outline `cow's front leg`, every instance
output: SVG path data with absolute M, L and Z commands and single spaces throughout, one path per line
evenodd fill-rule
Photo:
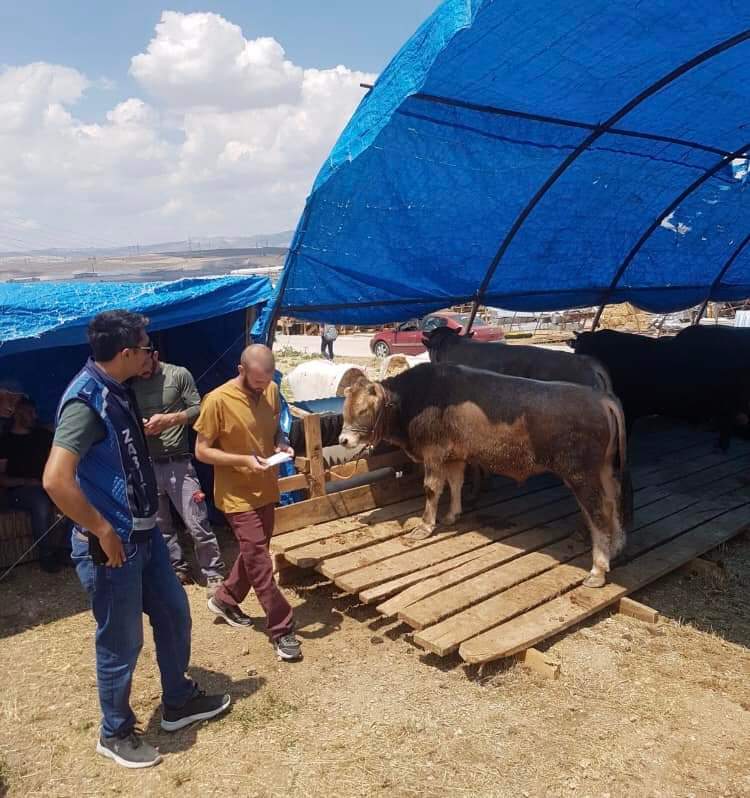
M 445 479 L 445 470 L 443 464 L 425 464 L 424 488 L 426 500 L 423 516 L 420 523 L 407 537 L 411 540 L 423 540 L 430 536 L 435 529 L 438 503 L 444 487 Z
M 464 481 L 466 463 L 463 461 L 452 461 L 445 464 L 445 474 L 450 490 L 450 508 L 448 513 L 444 519 L 444 524 L 453 524 L 462 512 L 462 489 Z

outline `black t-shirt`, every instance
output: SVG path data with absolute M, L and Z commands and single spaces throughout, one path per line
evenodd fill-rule
M 17 434 L 8 432 L 0 438 L 0 460 L 7 460 L 6 475 L 11 477 L 41 480 L 44 468 L 51 448 L 53 437 L 51 432 L 41 427 L 37 427 L 27 434 Z

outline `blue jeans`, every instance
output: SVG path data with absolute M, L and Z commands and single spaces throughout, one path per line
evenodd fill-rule
M 157 659 L 161 675 L 163 703 L 170 706 L 182 706 L 195 693 L 196 685 L 184 675 L 189 663 L 191 639 L 191 618 L 187 597 L 170 564 L 167 550 L 159 529 L 155 527 L 147 543 L 124 543 L 126 561 L 120 569 L 94 565 L 88 551 L 88 539 L 75 530 L 72 537 L 72 556 L 80 580 L 89 595 L 97 626 L 95 647 L 98 691 L 103 718 L 101 731 L 106 737 L 126 735 L 133 729 L 136 719 L 129 702 L 132 678 L 143 642 L 143 612 L 148 615 L 152 626 Z

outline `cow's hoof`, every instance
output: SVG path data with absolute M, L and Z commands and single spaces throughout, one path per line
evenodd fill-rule
M 442 523 L 446 525 L 453 525 L 460 516 L 459 514 L 448 514 L 443 519 Z
M 423 524 L 421 524 L 406 535 L 406 538 L 411 541 L 425 540 L 432 535 L 433 529 Z
M 606 582 L 606 578 L 604 574 L 589 574 L 583 583 L 583 586 L 591 588 L 600 588 L 604 586 Z

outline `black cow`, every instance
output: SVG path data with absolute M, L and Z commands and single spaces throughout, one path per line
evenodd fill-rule
M 608 393 L 612 390 L 611 382 L 605 368 L 593 358 L 577 357 L 571 353 L 539 347 L 475 341 L 466 336 L 460 336 L 457 331 L 446 327 L 439 327 L 423 336 L 423 342 L 433 363 L 453 363 L 493 371 L 497 373 L 537 380 L 569 382 L 602 390 Z
M 662 415 L 694 423 L 717 421 L 720 433 L 719 444 L 725 451 L 728 446 L 737 415 L 747 412 L 750 395 L 750 369 L 739 359 L 734 359 L 729 351 L 719 355 L 719 347 L 704 345 L 706 337 L 697 330 L 674 337 L 656 339 L 645 336 L 609 330 L 578 333 L 573 346 L 576 353 L 595 357 L 606 366 L 612 380 L 613 390 L 622 403 L 629 433 L 637 419 L 649 415 Z
M 345 391 L 344 424 L 339 443 L 349 448 L 386 441 L 402 447 L 412 459 L 424 463 L 426 504 L 421 524 L 411 535 L 420 540 L 434 531 L 438 501 L 447 480 L 452 498 L 445 522 L 451 524 L 461 512 L 461 490 L 466 462 L 475 462 L 490 471 L 522 482 L 534 474 L 553 472 L 573 491 L 591 534 L 593 546 L 593 566 L 585 584 L 592 587 L 603 586 L 611 559 L 623 548 L 630 504 L 627 488 L 624 417 L 618 399 L 594 389 L 567 383 L 530 380 L 447 364 L 421 364 L 379 384 L 362 378 Z

